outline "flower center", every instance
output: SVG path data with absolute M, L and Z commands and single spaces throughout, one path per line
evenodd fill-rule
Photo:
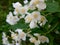
M 34 18 L 38 18 L 38 15 L 36 13 L 32 16 L 34 16 Z
M 22 39 L 25 35 L 23 32 L 21 32 L 20 36 Z
M 42 15 L 41 17 L 41 21 L 42 23 L 45 19 Z
M 15 9 L 17 13 L 18 11 L 19 13 L 18 9 Z
M 33 2 L 35 5 L 39 3 L 39 0 L 34 0 L 34 2 Z
M 25 9 L 23 7 L 21 10 L 22 13 L 25 13 Z
M 30 20 L 31 22 L 32 18 L 28 16 L 27 18 L 29 22 Z

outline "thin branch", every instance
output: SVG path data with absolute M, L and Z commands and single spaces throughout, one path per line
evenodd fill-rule
M 43 34 L 45 35 L 51 32 L 52 31 L 57 27 L 58 23 L 57 22 L 55 26 L 54 24 L 54 27 L 49 31 Z

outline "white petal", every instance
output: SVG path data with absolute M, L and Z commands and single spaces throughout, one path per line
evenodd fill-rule
M 39 34 L 38 33 L 34 33 L 34 36 L 39 36 Z
M 20 34 L 22 31 L 22 29 L 16 29 L 15 32 L 18 32 Z
M 19 14 L 15 9 L 13 13 L 15 14 L 13 15 L 18 15 Z
M 42 2 L 39 2 L 41 3 L 37 5 L 38 10 L 42 10 L 46 9 L 46 3 Z
M 48 37 L 46 42 L 49 43 L 49 40 Z
M 38 27 L 37 26 L 37 24 L 33 21 L 31 21 L 30 25 L 29 25 L 31 29 L 34 28 Z
M 22 39 L 24 42 L 26 39 L 26 33 L 25 35 Z
M 14 3 L 13 2 L 13 7 L 16 8 L 20 8 L 18 7 L 23 6 L 18 2 Z
M 27 4 L 28 2 L 28 0 L 24 0 L 24 4 Z
M 40 43 L 39 39 L 38 41 L 35 42 L 35 45 L 39 45 Z
M 29 16 L 28 14 L 25 18 L 25 23 L 30 23 L 32 21 L 33 17 L 30 13 Z
M 36 21 L 40 20 L 40 16 L 41 16 L 40 12 L 36 11 L 32 12 L 32 14 L 33 18 L 34 16 L 34 20 L 38 20 Z

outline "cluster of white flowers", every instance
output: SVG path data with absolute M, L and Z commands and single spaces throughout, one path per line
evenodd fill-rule
M 45 43 L 45 42 L 49 43 L 49 39 L 45 36 L 41 35 L 37 33 L 34 33 L 34 36 L 35 36 L 39 39 L 36 39 L 36 38 L 32 36 L 30 34 L 30 39 L 29 39 L 31 43 L 35 43 L 33 44 L 38 45 L 41 43 Z
M 40 11 L 46 8 L 46 3 L 45 3 L 45 0 L 31 0 L 29 4 L 27 0 L 24 1 L 24 3 L 25 5 L 24 6 L 20 3 L 19 2 L 13 3 L 14 11 L 12 15 L 12 12 L 9 12 L 8 16 L 7 16 L 6 22 L 8 22 L 10 25 L 13 25 L 17 23 L 22 18 L 24 18 L 25 19 L 25 23 L 31 23 L 29 25 L 30 28 L 36 28 L 36 27 L 39 27 L 37 25 L 38 22 L 40 24 L 40 26 L 42 26 L 45 25 L 46 22 L 47 22 L 47 19 L 44 16 L 40 14 Z M 31 10 L 31 9 L 33 10 L 36 9 L 37 7 L 38 11 L 33 11 L 32 13 L 29 13 L 28 10 Z M 18 16 L 20 16 L 19 19 Z M 33 9 L 33 8 L 35 8 Z M 14 16 L 13 15 L 14 14 Z M 28 3 L 28 4 L 27 3 Z M 27 15 L 26 14 L 27 14 Z M 26 16 L 25 15 L 26 15 Z
M 41 25 L 39 26 L 45 25 L 45 24 L 47 21 L 47 19 L 43 16 L 39 13 L 41 12 L 35 11 L 29 14 L 25 17 L 25 23 L 30 23 L 29 27 L 30 25 L 30 28 L 34 28 L 38 27 L 37 24 L 38 23 Z
M 12 40 L 12 44 L 11 45 L 14 45 L 15 44 L 15 45 L 20 45 L 21 44 L 21 40 L 25 41 L 26 40 L 26 33 L 24 33 L 22 29 L 16 29 L 15 32 L 14 32 L 10 30 L 11 33 L 11 37 L 10 38 L 14 39 Z M 9 42 L 8 39 L 10 37 L 6 36 L 6 34 L 3 32 L 3 36 L 2 36 L 3 39 L 2 39 L 4 45 L 10 45 L 10 44 Z M 16 34 L 15 32 L 17 32 Z M 18 33 L 18 34 L 17 34 Z
M 16 24 L 19 20 L 20 18 L 17 17 L 19 16 L 13 16 L 12 12 L 8 12 L 10 13 L 7 15 L 6 23 L 7 22 L 11 25 L 12 25 Z
M 7 35 L 3 32 L 2 40 L 4 45 L 20 45 L 22 40 L 25 41 L 26 41 L 26 38 L 29 37 L 30 37 L 29 41 L 32 43 L 36 44 L 34 45 L 39 45 L 41 43 L 45 43 L 45 42 L 49 43 L 49 39 L 45 36 L 43 36 L 37 33 L 34 33 L 34 36 L 28 33 L 23 32 L 23 30 L 21 29 L 16 29 L 15 32 L 14 32 L 10 30 L 11 34 L 11 37 L 9 38 L 12 38 L 12 44 L 11 42 L 10 44 L 8 40 L 9 36 L 5 36 Z M 35 35 L 37 38 L 37 39 L 34 37 Z M 18 33 L 15 33 L 16 32 Z
M 45 17 L 46 16 L 41 15 L 40 11 L 46 9 L 46 5 L 45 0 L 31 0 L 28 4 L 28 0 L 24 0 L 24 5 L 25 3 L 24 7 L 21 3 L 18 2 L 14 3 L 12 3 L 14 9 L 13 13 L 11 12 L 9 12 L 8 16 L 7 14 L 6 22 L 10 24 L 11 25 L 17 24 L 19 20 L 20 21 L 22 17 L 25 21 L 25 23 L 28 23 L 30 28 L 32 29 L 33 28 L 38 28 L 36 27 L 42 26 L 46 24 L 47 20 Z M 11 36 L 12 40 L 13 38 L 12 44 L 9 43 L 8 38 L 4 32 L 3 33 L 3 37 L 2 35 L 3 40 L 3 44 L 6 45 L 21 45 L 21 40 L 26 41 L 26 36 L 30 37 L 29 41 L 32 43 L 36 44 L 34 45 L 39 45 L 41 43 L 45 43 L 45 42 L 49 43 L 49 39 L 45 36 L 40 35 L 37 33 L 33 34 L 35 35 L 33 36 L 27 33 L 23 32 L 23 30 L 21 29 L 16 29 L 15 32 L 14 32 L 10 30 Z M 32 12 L 29 12 L 30 9 Z M 38 9 L 35 11 L 33 10 Z M 36 37 L 39 39 L 34 38 Z M 39 25 L 39 26 L 37 25 L 38 23 Z M 15 33 L 16 32 L 18 33 Z M 35 37 L 34 37 L 34 36 L 35 36 Z
M 30 4 L 29 5 L 30 9 L 32 10 L 36 8 L 38 8 L 39 11 L 40 9 L 40 11 L 45 9 L 46 7 L 46 5 L 45 0 L 31 0 Z

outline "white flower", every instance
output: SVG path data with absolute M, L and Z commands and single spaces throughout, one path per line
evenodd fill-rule
M 39 45 L 40 44 L 40 40 L 37 40 L 35 43 L 35 45 Z
M 24 30 L 22 29 L 16 29 L 15 32 L 18 32 L 19 34 Z
M 28 6 L 26 5 L 23 6 L 18 2 L 14 3 L 13 4 L 14 9 L 15 7 L 14 12 L 15 15 L 22 14 L 20 15 L 24 14 L 22 15 L 26 14 L 27 10 L 28 10 Z
M 18 8 L 15 8 L 14 13 L 15 15 L 22 14 L 20 15 L 25 15 L 26 14 L 28 10 L 28 6 L 26 5 L 24 6 L 22 6 Z
M 31 7 L 31 9 L 35 9 L 37 6 L 38 10 L 42 10 L 46 8 L 46 4 L 44 0 L 31 0 L 30 5 L 29 3 L 29 7 Z
M 32 10 L 36 9 L 36 5 L 30 4 L 29 6 L 28 4 L 28 9 Z
M 31 0 L 30 5 L 36 5 L 40 3 L 40 1 L 38 0 Z
M 8 40 L 8 38 L 7 38 L 5 33 L 3 31 L 2 40 L 3 44 L 6 45 L 9 43 Z
M 37 41 L 35 37 L 31 37 L 29 40 L 30 42 L 36 44 L 34 45 L 39 45 L 40 43 L 40 41 L 38 39 Z
M 10 24 L 11 25 L 12 25 L 16 24 L 19 20 L 20 19 L 16 16 L 13 16 L 12 12 L 9 12 L 9 14 L 7 16 L 6 22 Z
M 36 23 L 37 22 L 31 21 L 29 25 L 29 26 L 31 29 L 34 28 L 38 27 Z
M 49 39 L 45 36 L 40 36 L 39 39 L 41 42 L 41 43 L 45 43 L 45 42 L 49 43 Z
M 22 15 L 26 14 L 27 10 L 27 7 L 20 7 L 17 9 L 15 9 L 14 13 L 21 14 Z
M 13 3 L 13 7 L 16 8 L 20 8 L 22 6 L 21 3 L 17 2 L 15 3 Z
M 19 11 L 20 11 L 20 14 L 26 14 L 28 10 L 28 6 L 26 4 L 23 8 L 22 6 Z
M 42 26 L 46 24 L 47 20 L 44 16 L 41 15 L 40 20 L 38 23 L 40 23 L 40 26 Z
M 34 33 L 34 36 L 39 37 L 37 36 L 41 36 L 37 33 Z
M 22 29 L 16 29 L 15 33 L 16 32 L 18 32 L 19 39 L 21 39 L 25 41 L 26 39 L 26 33 L 24 33 Z
M 28 0 L 24 0 L 24 4 L 27 4 L 28 2 Z
M 40 20 L 40 15 L 41 17 L 40 12 L 36 11 L 35 11 L 31 13 L 33 14 L 32 15 L 34 19 L 32 19 L 36 21 Z
M 33 16 L 30 14 L 26 16 L 25 19 L 25 23 L 29 23 L 33 20 Z
M 15 3 L 13 3 L 13 7 L 16 8 L 14 10 L 14 14 L 17 15 L 19 14 L 19 8 L 22 6 L 21 3 L 17 2 Z
M 46 3 L 42 2 L 41 2 L 37 5 L 36 5 L 38 9 L 38 10 L 42 10 L 46 9 Z
M 30 23 L 29 26 L 30 28 L 34 28 L 38 27 L 37 24 L 37 23 L 40 19 L 41 16 L 40 13 L 41 12 L 36 11 L 32 12 L 32 13 L 27 15 L 25 18 L 25 23 Z
M 39 20 L 40 20 L 40 15 L 41 17 L 40 12 L 36 11 L 35 11 L 25 17 L 25 21 L 26 23 L 30 23 L 32 20 L 36 22 Z
M 39 39 L 41 43 L 45 43 L 45 42 L 49 43 L 49 41 L 48 37 L 44 36 L 39 35 L 41 34 L 35 33 L 34 32 L 34 36 L 38 37 L 38 41 Z
M 12 31 L 9 32 L 11 32 L 11 36 L 13 40 L 18 41 L 19 39 L 18 38 L 18 34 L 17 34 Z

